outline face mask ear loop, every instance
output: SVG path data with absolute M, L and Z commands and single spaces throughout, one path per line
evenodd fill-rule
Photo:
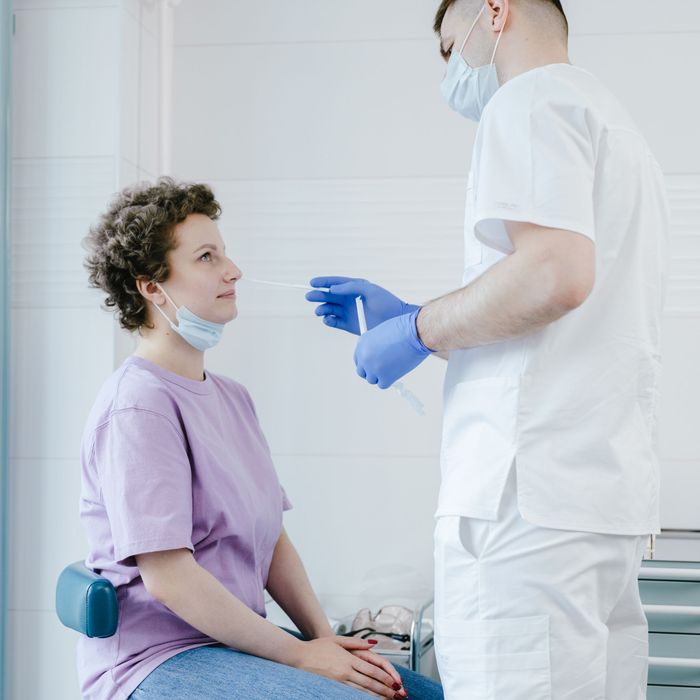
M 175 327 L 173 321 L 172 322 L 161 308 L 153 302 L 151 302 L 153 305 L 157 310 L 166 320 L 170 325 L 171 327 Z
M 505 28 L 505 20 L 502 28 L 499 33 L 494 49 L 491 60 L 491 66 L 494 63 L 497 50 Z
M 157 305 L 153 302 L 151 302 L 158 311 L 168 322 L 172 327 L 176 327 L 173 321 L 171 321 L 162 309 Z M 156 286 L 162 291 L 166 298 L 177 311 L 178 307 L 174 303 L 162 286 L 156 282 Z
M 480 11 L 473 22 L 466 36 L 460 49 L 459 55 L 461 56 L 468 40 L 474 29 L 479 19 L 483 13 L 485 9 L 486 5 L 483 5 Z

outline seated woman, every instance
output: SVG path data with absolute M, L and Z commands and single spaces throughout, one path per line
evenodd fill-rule
M 282 512 L 291 507 L 280 485 L 248 391 L 234 380 L 204 370 L 204 351 L 217 343 L 226 324 L 237 317 L 235 286 L 242 273 L 227 256 L 216 222 L 221 209 L 208 186 L 181 184 L 164 177 L 156 185 L 128 188 L 118 196 L 87 238 L 90 284 L 104 291 L 123 328 L 140 334 L 139 347 L 103 385 L 88 419 L 82 446 L 81 518 L 89 540 L 88 566 L 110 579 L 117 589 L 120 612 L 119 628 L 113 638 L 79 640 L 78 663 L 83 697 L 103 700 L 114 698 L 189 700 L 347 699 L 368 697 L 442 699 L 439 684 L 403 669 L 399 672 L 363 640 L 335 636 L 310 585 L 302 563 L 282 525 Z M 301 630 L 303 641 L 265 620 L 265 588 Z

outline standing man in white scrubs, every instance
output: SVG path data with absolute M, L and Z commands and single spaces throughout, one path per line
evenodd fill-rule
M 660 360 L 659 338 L 666 277 L 668 221 L 662 172 L 631 118 L 610 92 L 590 73 L 570 64 L 567 49 L 568 24 L 558 0 L 442 0 L 435 23 L 447 69 L 442 92 L 452 108 L 479 123 L 467 188 L 464 273 L 461 288 L 422 306 L 409 305 L 365 279 L 317 277 L 311 285 L 331 289 L 308 294 L 327 325 L 358 333 L 355 296 L 363 296 L 369 330 L 360 338 L 355 355 L 357 374 L 385 389 L 434 352 L 449 353 L 441 457 L 442 479 L 436 526 L 436 649 L 447 700 L 637 700 L 646 696 L 647 628 L 636 581 L 647 535 L 659 531 L 656 430 Z

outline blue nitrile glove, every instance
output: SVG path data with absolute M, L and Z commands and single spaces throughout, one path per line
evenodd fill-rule
M 310 281 L 310 286 L 330 288 L 328 292 L 314 290 L 306 294 L 306 300 L 313 302 L 323 302 L 315 310 L 316 316 L 322 316 L 326 325 L 360 335 L 355 298 L 362 296 L 368 331 L 387 320 L 416 310 L 420 307 L 406 303 L 383 288 L 361 278 L 337 277 L 316 277 Z
M 410 313 L 389 319 L 361 336 L 356 347 L 354 358 L 358 375 L 382 389 L 386 389 L 425 360 L 433 351 L 426 347 L 419 337 L 416 326 L 416 321 L 420 307 Z

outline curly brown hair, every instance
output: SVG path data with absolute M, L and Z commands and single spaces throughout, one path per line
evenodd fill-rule
M 107 292 L 106 308 L 115 308 L 119 324 L 126 330 L 134 331 L 147 324 L 146 304 L 137 287 L 136 280 L 143 279 L 164 282 L 170 273 L 166 257 L 168 252 L 178 246 L 173 228 L 191 214 L 204 214 L 214 221 L 219 218 L 222 210 L 211 189 L 205 184 L 179 183 L 169 177 L 161 177 L 156 184 L 142 183 L 125 188 L 116 196 L 97 224 L 92 226 L 82 245 L 90 252 L 85 260 L 90 286 Z

